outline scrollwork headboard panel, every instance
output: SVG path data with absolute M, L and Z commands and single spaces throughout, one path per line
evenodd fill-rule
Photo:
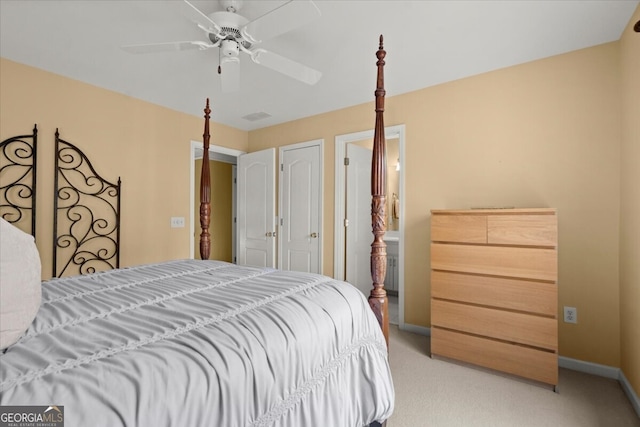
M 107 181 L 98 174 L 85 154 L 76 146 L 60 138 L 58 130 L 56 130 L 55 140 L 54 204 L 53 278 L 65 275 L 84 274 L 107 269 L 119 268 L 120 258 L 120 211 L 121 181 L 119 177 L 117 184 Z
M 12 224 L 35 237 L 36 233 L 36 188 L 37 156 L 37 125 L 34 125 L 32 134 L 15 136 L 0 142 L 0 216 Z

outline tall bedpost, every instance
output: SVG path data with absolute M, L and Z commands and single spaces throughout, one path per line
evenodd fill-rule
M 379 41 L 379 48 L 376 53 L 377 59 L 377 84 L 375 92 L 376 101 L 375 106 L 376 116 L 374 134 L 372 161 L 371 189 L 372 199 L 372 227 L 374 238 L 371 254 L 371 270 L 373 285 L 369 298 L 369 303 L 380 324 L 388 346 L 389 329 L 388 314 L 388 300 L 384 285 L 387 264 L 386 245 L 383 239 L 386 228 L 386 217 L 385 213 L 386 199 L 386 148 L 384 122 L 383 118 L 385 93 L 383 68 L 385 64 L 384 60 L 386 53 L 383 47 L 383 36 L 381 35 Z
M 209 154 L 210 135 L 209 126 L 210 115 L 211 111 L 209 105 L 209 99 L 207 98 L 204 111 L 205 122 L 203 138 L 203 154 L 202 167 L 200 179 L 200 222 L 202 230 L 200 237 L 200 257 L 204 260 L 209 259 L 211 242 L 209 230 L 211 209 L 210 202 L 211 198 L 210 177 Z

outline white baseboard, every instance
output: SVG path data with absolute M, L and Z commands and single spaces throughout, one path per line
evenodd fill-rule
M 638 416 L 640 417 L 640 399 L 627 379 L 621 369 L 604 365 L 583 361 L 562 356 L 559 356 L 559 365 L 560 367 L 603 377 L 618 380 Z
M 623 389 L 625 392 L 636 412 L 640 418 L 640 400 L 638 396 L 629 382 L 622 371 L 620 369 L 620 376 L 619 380 Z
M 575 371 L 582 372 L 599 376 L 619 380 L 620 369 L 618 368 L 608 366 L 561 356 L 558 357 L 559 367 L 570 369 Z

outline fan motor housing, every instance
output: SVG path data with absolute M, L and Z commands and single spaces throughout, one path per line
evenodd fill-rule
M 212 21 L 217 23 L 221 28 L 221 37 L 209 32 L 209 38 L 214 45 L 221 39 L 225 41 L 235 40 L 236 42 L 241 43 L 244 48 L 249 49 L 252 44 L 241 36 L 240 29 L 250 21 L 242 16 L 235 13 L 222 11 L 212 13 L 209 17 Z M 221 48 L 222 46 L 224 43 L 221 43 Z

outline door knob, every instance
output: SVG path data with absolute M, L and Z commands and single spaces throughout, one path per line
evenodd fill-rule
M 275 232 L 267 232 L 266 235 L 268 237 L 276 237 L 277 233 Z
M 315 232 L 314 232 L 309 235 L 313 238 L 317 238 L 318 236 L 319 235 Z

